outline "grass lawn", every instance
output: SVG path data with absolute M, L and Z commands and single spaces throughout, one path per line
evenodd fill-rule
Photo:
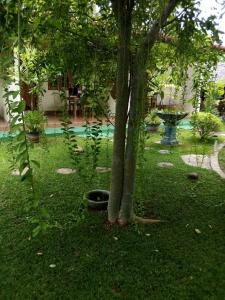
M 221 169 L 225 172 L 225 148 L 224 148 L 220 151 L 219 156 L 219 161 Z
M 80 199 L 86 190 L 98 188 L 109 189 L 110 174 L 97 174 L 93 180 L 84 184 L 76 173 L 69 175 L 56 174 L 55 169 L 62 167 L 73 167 L 63 141 L 60 137 L 48 139 L 48 153 L 37 144 L 32 151 L 32 156 L 40 160 L 41 168 L 35 174 L 43 204 L 49 211 L 53 227 L 44 235 L 39 235 L 36 239 L 31 238 L 32 225 L 28 221 L 30 216 L 23 208 L 29 197 L 29 190 L 25 183 L 21 183 L 19 178 L 11 175 L 9 168 L 8 156 L 5 142 L 0 143 L 0 300 L 17 299 L 80 299 L 84 300 L 103 299 L 140 299 L 163 300 L 172 299 L 209 300 L 225 299 L 225 183 L 215 172 L 185 165 L 179 156 L 183 154 L 196 153 L 210 153 L 213 148 L 213 141 L 202 145 L 191 137 L 191 133 L 181 130 L 178 135 L 183 145 L 170 148 L 172 154 L 159 154 L 158 149 L 167 149 L 167 147 L 155 144 L 160 138 L 159 134 L 153 134 L 147 142 L 148 148 L 145 152 L 145 161 L 138 169 L 135 195 L 137 211 L 146 216 L 154 216 L 168 221 L 157 225 L 133 226 L 125 228 L 109 228 L 105 223 L 107 216 L 106 212 L 88 212 L 84 221 L 77 222 Z M 103 142 L 99 166 L 110 166 L 111 146 Z M 161 169 L 156 164 L 163 161 L 172 162 L 175 168 Z M 189 172 L 199 172 L 199 181 L 190 181 L 185 175 Z M 53 264 L 54 268 L 49 267 Z

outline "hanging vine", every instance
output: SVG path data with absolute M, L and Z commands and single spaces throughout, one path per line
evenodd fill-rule
M 13 154 L 11 162 L 11 169 L 17 166 L 21 177 L 21 181 L 27 182 L 30 188 L 31 193 L 29 197 L 29 201 L 26 206 L 26 211 L 32 212 L 33 216 L 28 219 L 34 226 L 32 233 L 35 236 L 42 232 L 46 231 L 49 226 L 48 220 L 49 216 L 48 212 L 41 206 L 40 196 L 37 190 L 34 175 L 35 168 L 40 168 L 40 164 L 37 160 L 31 159 L 29 151 L 29 143 L 27 139 L 25 124 L 25 103 L 22 98 L 21 93 L 21 84 L 22 80 L 21 75 L 21 62 L 20 58 L 21 50 L 21 14 L 22 2 L 18 0 L 17 21 L 17 57 L 18 83 L 13 83 L 19 87 L 16 91 L 6 89 L 4 96 L 10 120 L 10 134 L 13 138 L 10 144 L 10 150 Z

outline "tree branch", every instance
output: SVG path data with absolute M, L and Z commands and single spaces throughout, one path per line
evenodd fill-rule
M 143 42 L 142 46 L 145 47 L 151 48 L 153 45 L 155 40 L 157 39 L 160 29 L 165 26 L 168 18 L 180 1 L 181 0 L 169 0 L 168 4 L 166 5 L 162 11 L 160 16 L 159 17 L 153 24 L 150 30 L 147 34 Z

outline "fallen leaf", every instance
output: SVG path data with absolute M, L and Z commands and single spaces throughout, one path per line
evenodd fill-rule
M 113 236 L 114 240 L 118 240 L 118 237 L 114 237 Z
M 56 264 L 50 264 L 49 267 L 51 268 L 55 268 L 56 266 Z
M 201 231 L 200 230 L 196 228 L 195 231 L 197 234 L 201 234 Z
M 41 252 L 37 252 L 38 257 L 39 256 L 42 256 L 44 254 Z

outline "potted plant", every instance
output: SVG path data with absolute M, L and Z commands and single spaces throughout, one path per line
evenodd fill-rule
M 158 129 L 161 123 L 161 121 L 159 117 L 157 116 L 157 112 L 153 110 L 145 117 L 144 121 L 146 126 L 146 130 L 152 132 L 156 132 Z
M 40 134 L 44 131 L 44 127 L 47 122 L 47 119 L 42 111 L 34 110 L 36 111 L 30 111 L 26 113 L 24 118 L 25 122 L 25 125 L 27 132 L 28 139 L 33 142 L 37 143 L 39 142 Z

